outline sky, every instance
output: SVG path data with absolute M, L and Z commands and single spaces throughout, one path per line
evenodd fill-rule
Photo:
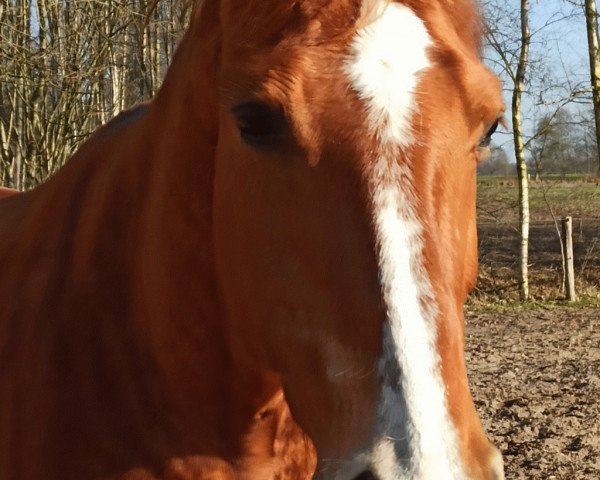
M 531 6 L 531 14 L 532 30 L 539 30 L 541 34 L 547 36 L 549 43 L 547 51 L 548 58 L 556 63 L 557 67 L 562 68 L 561 62 L 564 62 L 579 74 L 584 73 L 587 80 L 589 64 L 588 66 L 587 41 L 585 22 L 585 18 L 582 11 L 566 5 L 564 0 L 544 0 Z M 543 30 L 545 23 L 553 20 L 557 21 Z
M 523 113 L 524 127 L 526 136 L 531 135 L 538 120 L 545 114 L 556 109 L 557 102 L 566 97 L 572 88 L 589 88 L 589 66 L 585 20 L 582 9 L 568 5 L 565 0 L 531 0 L 530 13 L 530 30 L 535 33 L 532 38 L 531 55 L 532 60 L 537 62 L 545 80 L 539 80 L 539 74 L 530 75 L 531 82 L 528 86 L 532 93 L 524 95 Z M 512 150 L 512 134 L 502 132 L 494 138 L 496 144 L 502 146 L 514 161 Z M 575 114 L 589 115 L 586 105 L 576 104 L 565 107 Z M 510 108 L 511 98 L 510 82 L 505 82 L 505 104 Z M 503 2 L 516 13 L 519 9 L 520 0 L 507 0 Z M 513 35 L 518 35 L 520 27 L 518 23 L 509 24 Z M 490 63 L 491 67 L 500 74 L 499 70 Z M 486 57 L 493 56 L 490 52 L 486 52 Z

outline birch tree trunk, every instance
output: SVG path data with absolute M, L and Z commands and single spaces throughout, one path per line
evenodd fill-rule
M 529 12 L 529 0 L 521 0 L 520 11 L 521 33 L 521 41 L 519 58 L 516 71 L 514 88 L 512 98 L 512 117 L 514 140 L 514 148 L 516 160 L 519 185 L 519 205 L 520 239 L 519 278 L 519 294 L 521 301 L 526 301 L 529 297 L 528 266 L 529 228 L 530 221 L 529 208 L 529 183 L 523 137 L 521 114 L 521 109 L 529 51 L 530 37 L 528 16 Z
M 591 86 L 593 97 L 593 105 L 595 121 L 596 139 L 597 145 L 600 147 L 600 53 L 598 32 L 597 11 L 596 0 L 585 0 L 584 5 L 585 11 L 589 58 L 590 68 Z M 598 162 L 597 175 L 600 178 L 600 148 L 597 148 L 598 155 L 597 162 Z

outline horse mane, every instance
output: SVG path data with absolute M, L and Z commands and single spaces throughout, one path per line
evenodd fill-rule
M 443 0 L 443 5 L 452 21 L 459 36 L 481 55 L 483 33 L 484 31 L 484 22 L 482 12 L 479 3 L 472 0 Z
M 184 3 L 185 8 L 189 7 L 191 5 L 192 10 L 191 11 L 191 19 L 195 19 L 201 10 L 205 2 L 205 0 L 182 0 L 186 3 Z
M 358 27 L 365 26 L 377 19 L 382 12 L 385 5 L 392 2 L 398 2 L 406 5 L 416 12 L 434 9 L 441 9 L 445 17 L 449 19 L 455 32 L 470 49 L 481 55 L 484 22 L 480 7 L 476 0 L 341 0 L 320 0 L 314 8 L 306 7 L 300 4 L 305 2 L 293 2 L 294 8 L 299 8 L 307 18 L 324 15 L 328 17 L 339 18 L 341 4 L 345 3 L 345 8 L 354 7 L 354 11 L 351 15 Z M 191 17 L 193 22 L 199 16 L 205 4 L 214 0 L 183 0 L 186 9 L 190 5 L 192 9 Z M 282 3 L 274 1 L 273 10 L 277 9 Z M 263 2 L 268 0 L 259 0 Z
M 482 39 L 484 28 L 484 22 L 478 2 L 474 0 L 400 0 L 406 5 L 413 9 L 417 13 L 421 12 L 425 13 L 422 18 L 442 17 L 445 21 L 439 23 L 435 22 L 436 28 L 440 29 L 440 25 L 444 25 L 438 35 L 443 38 L 447 36 L 449 26 L 452 30 L 452 34 L 457 36 L 461 42 L 465 44 L 469 50 L 475 53 L 480 57 L 482 49 Z M 430 28 L 434 28 L 434 25 L 430 24 Z

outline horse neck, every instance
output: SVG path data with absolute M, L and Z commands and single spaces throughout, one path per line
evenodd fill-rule
M 15 197 L 10 209 L 0 210 L 0 224 L 11 225 L 0 247 L 0 258 L 13 270 L 0 281 L 1 314 L 11 312 L 8 326 L 41 327 L 45 344 L 28 343 L 27 337 L 13 346 L 15 373 L 36 371 L 33 392 L 52 381 L 56 383 L 57 398 L 30 396 L 21 404 L 23 411 L 47 412 L 36 429 L 60 428 L 64 433 L 81 427 L 126 441 L 120 430 L 126 431 L 135 416 L 122 417 L 118 412 L 143 412 L 143 421 L 134 426 L 149 445 L 169 445 L 158 457 L 179 453 L 173 449 L 233 457 L 242 455 L 242 439 L 249 430 L 269 432 L 265 448 L 272 444 L 272 429 L 253 425 L 254 415 L 279 392 L 277 381 L 235 365 L 230 356 L 214 270 L 212 240 L 212 189 L 217 123 L 205 98 L 197 100 L 191 73 L 206 71 L 185 64 L 196 52 L 183 48 L 155 102 L 121 116 L 95 134 L 54 178 L 33 193 Z M 21 257 L 36 257 L 37 273 L 52 288 L 43 292 L 33 280 L 26 283 L 28 260 L 11 261 L 15 244 Z M 47 362 L 55 349 L 77 374 L 66 381 L 63 364 L 50 365 L 42 372 L 36 362 Z M 97 399 L 94 375 L 88 375 L 89 366 L 106 373 L 103 385 L 115 395 Z M 72 442 L 69 448 L 80 451 L 83 465 L 89 444 Z M 68 406 L 61 399 L 61 385 L 67 385 Z M 284 400 L 274 404 L 275 411 L 286 412 Z M 53 446 L 48 446 L 48 459 L 58 458 Z M 26 361 L 32 348 L 38 356 Z M 146 392 L 154 391 L 150 404 Z
M 224 417 L 221 407 L 226 394 L 227 351 L 220 309 L 219 294 L 214 272 L 211 225 L 212 211 L 212 149 L 208 144 L 193 137 L 191 129 L 186 127 L 185 113 L 171 106 L 181 101 L 184 92 L 174 88 L 172 92 L 163 92 L 163 99 L 168 93 L 171 97 L 165 106 L 160 100 L 152 103 L 144 121 L 145 139 L 141 143 L 144 152 L 139 156 L 138 170 L 144 173 L 145 191 L 137 215 L 139 224 L 134 243 L 131 281 L 134 286 L 134 316 L 150 342 L 153 355 L 166 383 L 171 402 L 190 424 L 202 425 L 207 430 L 212 430 L 208 424 Z
M 161 89 L 152 103 L 144 122 L 145 139 L 142 144 L 151 144 L 140 168 L 146 173 L 147 191 L 140 216 L 141 227 L 136 252 L 135 283 L 137 287 L 138 309 L 155 344 L 156 351 L 173 382 L 189 384 L 188 396 L 193 397 L 194 389 L 210 397 L 206 385 L 214 384 L 216 372 L 223 372 L 228 361 L 223 321 L 214 270 L 212 236 L 212 189 L 214 169 L 214 155 L 217 133 L 216 105 L 211 104 L 213 95 L 206 95 L 204 90 L 217 88 L 213 85 L 197 85 L 196 76 L 217 70 L 215 65 L 196 65 L 199 61 L 206 63 L 210 61 L 209 50 L 195 56 L 194 46 L 199 40 L 193 38 L 193 31 L 188 31 L 177 52 Z

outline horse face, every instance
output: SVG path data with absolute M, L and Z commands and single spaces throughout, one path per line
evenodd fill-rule
M 482 432 L 468 389 L 463 354 L 462 306 L 476 273 L 475 175 L 478 144 L 502 110 L 497 81 L 478 63 L 472 6 L 467 2 L 406 2 L 332 0 L 295 2 L 223 2 L 219 16 L 223 26 L 219 78 L 221 105 L 215 167 L 214 226 L 217 272 L 222 289 L 233 356 L 256 370 L 278 374 L 294 418 L 317 445 L 320 475 L 352 478 L 368 470 L 380 479 L 501 478 L 501 460 Z

